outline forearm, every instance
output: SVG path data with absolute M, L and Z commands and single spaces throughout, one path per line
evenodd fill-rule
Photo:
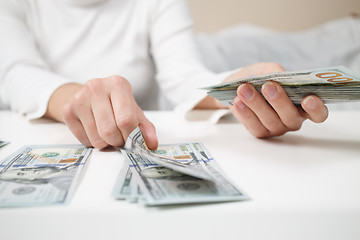
M 69 83 L 59 87 L 53 94 L 50 99 L 48 103 L 47 109 L 45 115 L 43 116 L 60 122 L 64 122 L 62 111 L 64 106 L 67 102 L 70 99 L 79 91 L 83 88 L 83 84 L 73 83 Z

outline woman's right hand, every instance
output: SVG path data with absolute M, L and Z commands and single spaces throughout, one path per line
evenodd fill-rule
M 158 142 L 154 125 L 146 118 L 143 112 L 137 104 L 132 94 L 132 89 L 130 84 L 125 78 L 118 76 L 112 76 L 105 78 L 98 78 L 90 80 L 83 85 L 74 83 L 64 85 L 55 91 L 49 102 L 47 112 L 45 116 L 56 120 L 65 122 L 72 132 L 82 144 L 100 149 L 110 146 L 123 147 L 128 136 L 135 128 L 139 126 L 145 141 L 149 149 L 157 149 Z

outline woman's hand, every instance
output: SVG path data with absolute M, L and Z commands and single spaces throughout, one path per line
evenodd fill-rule
M 323 103 L 321 99 L 316 96 L 311 95 L 306 97 L 302 100 L 301 107 L 296 107 L 289 98 L 281 86 L 275 82 L 268 82 L 263 85 L 261 90 L 264 97 L 250 84 L 246 83 L 240 85 L 237 90 L 237 96 L 234 100 L 234 105 L 230 109 L 235 117 L 255 136 L 259 138 L 263 138 L 283 135 L 285 132 L 299 130 L 304 120 L 309 119 L 314 122 L 320 123 L 326 120 L 328 115 L 327 107 Z M 273 63 L 258 63 L 243 68 L 229 77 L 226 81 L 228 81 L 244 77 L 260 75 L 266 74 L 272 72 L 280 72 L 285 70 L 281 65 Z
M 125 78 L 118 76 L 114 76 L 106 78 L 100 78 L 89 80 L 85 85 L 77 84 L 67 84 L 59 88 L 52 96 L 49 103 L 46 116 L 66 123 L 66 124 L 81 143 L 87 146 L 102 149 L 109 146 L 123 147 L 128 136 L 135 128 L 139 126 L 147 146 L 151 149 L 156 149 L 158 145 L 155 128 L 153 124 L 146 118 L 143 112 L 137 104 L 132 94 L 132 89 L 130 84 Z

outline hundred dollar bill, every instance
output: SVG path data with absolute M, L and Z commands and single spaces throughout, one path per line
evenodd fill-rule
M 113 196 L 118 199 L 125 199 L 130 202 L 136 202 L 150 206 L 161 205 L 212 202 L 219 202 L 245 200 L 249 198 L 246 194 L 231 182 L 217 164 L 207 149 L 200 143 L 187 143 L 168 145 L 160 145 L 156 151 L 150 151 L 146 146 L 139 128 L 137 128 L 130 134 L 125 145 L 125 149 L 120 149 L 128 164 L 124 164 L 118 176 L 117 181 L 113 190 Z M 196 168 L 191 168 L 194 164 Z M 190 168 L 190 172 L 185 169 Z
M 143 204 L 152 206 L 159 205 L 182 204 L 191 203 L 219 202 L 245 200 L 249 197 L 238 188 L 212 164 L 213 160 L 210 154 L 208 159 L 202 159 L 201 166 L 208 174 L 212 176 L 212 181 L 196 178 L 163 166 L 157 164 L 146 156 L 138 154 L 122 149 L 122 152 L 129 163 L 130 168 L 133 174 L 132 176 L 136 181 L 141 190 L 142 194 L 137 201 Z M 195 149 L 195 145 L 203 147 L 200 143 L 189 144 Z
M 91 149 L 85 147 L 80 145 L 60 145 L 56 146 L 34 145 L 29 145 L 23 147 L 8 157 L 0 161 L 0 207 L 23 206 L 34 206 L 58 204 L 64 204 L 69 202 L 74 192 L 78 178 L 85 162 L 91 153 Z
M 191 144 L 187 143 L 175 145 L 162 145 L 155 151 L 150 151 L 147 147 L 145 143 L 139 127 L 130 134 L 125 144 L 125 148 L 132 152 L 139 154 L 145 157 L 155 163 L 172 169 L 179 172 L 195 177 L 208 180 L 213 180 L 211 175 L 202 168 L 201 164 L 202 160 L 195 154 L 194 149 Z
M 271 73 L 264 75 L 238 79 L 233 81 L 223 83 L 203 88 L 205 90 L 207 90 L 209 95 L 214 97 L 226 105 L 233 105 L 233 101 L 237 94 L 237 89 L 239 85 L 246 82 L 251 83 L 261 94 L 261 86 L 268 81 L 276 81 L 281 85 L 294 104 L 300 104 L 303 98 L 309 95 L 316 95 L 322 99 L 326 103 L 334 103 L 348 101 L 360 101 L 360 78 L 359 74 L 351 72 L 350 70 L 344 67 L 335 67 L 331 68 L 300 71 Z

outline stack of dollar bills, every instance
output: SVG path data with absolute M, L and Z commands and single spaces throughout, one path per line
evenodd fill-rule
M 138 127 L 130 135 L 125 144 L 125 149 L 120 149 L 126 160 L 120 172 L 113 191 L 113 196 L 117 199 L 125 199 L 130 202 L 136 202 L 145 205 L 153 206 L 162 205 L 215 202 L 220 202 L 244 200 L 248 199 L 248 196 L 226 177 L 207 149 L 200 143 L 190 143 L 167 145 L 160 145 L 158 149 L 153 151 L 148 150 L 144 142 L 144 139 Z
M 68 203 L 72 197 L 76 187 L 79 176 L 85 162 L 92 150 L 80 145 L 28 145 L 23 147 L 6 158 L 0 161 L 0 207 L 12 207 L 41 206 Z
M 360 75 L 353 73 L 348 69 L 344 67 L 333 67 L 333 68 L 299 71 L 270 73 L 265 75 L 238 79 L 233 81 L 223 83 L 203 88 L 205 90 L 207 90 L 209 95 L 217 99 L 226 105 L 233 105 L 233 101 L 237 94 L 237 88 L 243 83 L 247 82 L 251 84 L 261 93 L 261 86 L 267 81 L 276 81 L 281 85 L 294 104 L 300 104 L 303 98 L 309 95 L 316 95 L 322 99 L 326 103 L 333 103 L 355 101 L 360 101 Z

